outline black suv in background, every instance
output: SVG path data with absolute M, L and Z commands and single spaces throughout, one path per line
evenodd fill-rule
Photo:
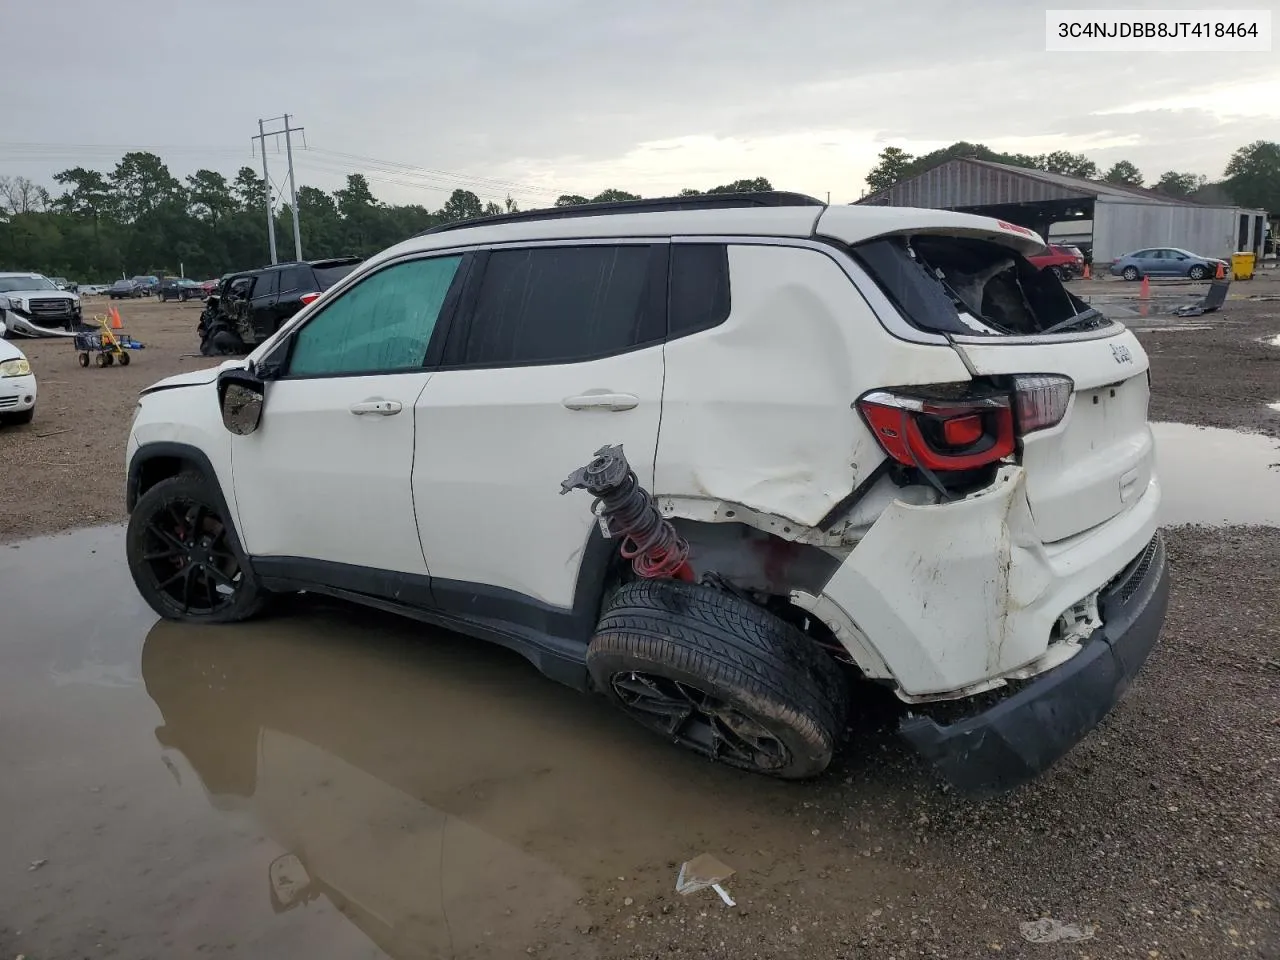
M 205 296 L 203 288 L 197 283 L 189 279 L 174 277 L 163 278 L 158 287 L 157 295 L 160 301 L 178 300 L 184 302 L 193 299 L 199 299 L 203 300 Z
M 286 262 L 267 267 L 224 275 L 214 293 L 208 297 L 197 326 L 203 355 L 235 354 L 247 352 L 271 335 L 316 295 L 334 285 L 363 261 L 358 257 L 343 257 L 319 260 Z

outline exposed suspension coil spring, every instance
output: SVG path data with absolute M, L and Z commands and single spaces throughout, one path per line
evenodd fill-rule
M 601 520 L 611 537 L 621 537 L 620 556 L 631 561 L 633 569 L 638 576 L 648 579 L 670 577 L 691 581 L 695 578 L 688 562 L 689 546 L 667 519 L 662 516 L 651 496 L 639 483 L 637 475 L 628 463 L 620 445 L 602 447 L 589 464 L 574 471 L 562 484 L 561 494 L 577 489 L 584 489 L 595 496 L 591 509 Z

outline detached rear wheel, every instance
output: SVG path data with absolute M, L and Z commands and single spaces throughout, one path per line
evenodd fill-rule
M 650 580 L 623 585 L 611 599 L 587 652 L 587 666 L 597 687 L 637 722 L 679 745 L 731 766 L 787 780 L 816 776 L 827 767 L 843 735 L 848 711 L 848 686 L 836 663 L 802 632 L 752 603 L 710 587 L 667 580 Z
M 219 623 L 241 621 L 258 613 L 266 597 L 247 573 L 237 539 L 202 477 L 195 474 L 184 474 L 158 482 L 139 498 L 129 519 L 126 546 L 129 568 L 140 594 L 160 616 L 174 620 Z

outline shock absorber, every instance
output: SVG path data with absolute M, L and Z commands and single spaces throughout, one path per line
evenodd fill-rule
M 640 485 L 619 444 L 600 448 L 590 463 L 572 472 L 562 484 L 561 495 L 575 489 L 584 489 L 595 497 L 591 508 L 607 537 L 622 538 L 620 553 L 623 558 L 630 560 L 635 573 L 642 578 L 672 578 L 693 582 L 695 577 L 688 560 L 689 546 L 667 519 L 662 516 L 651 495 Z

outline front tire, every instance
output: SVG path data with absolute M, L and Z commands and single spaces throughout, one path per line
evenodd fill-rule
M 799 779 L 819 775 L 829 764 L 844 732 L 848 710 L 848 686 L 837 664 L 801 631 L 752 603 L 710 587 L 667 580 L 643 580 L 624 585 L 612 597 L 587 651 L 587 666 L 596 686 L 635 720 L 677 744 L 734 767 L 784 779 Z
M 1127 281 L 1136 281 L 1139 277 L 1139 271 L 1134 266 L 1127 266 L 1122 272 L 1122 277 Z
M 1191 267 L 1188 274 L 1190 279 L 1194 281 L 1204 280 L 1208 273 L 1207 269 L 1201 265 L 1196 265 Z
M 236 534 L 204 479 L 198 474 L 186 473 L 157 482 L 140 497 L 130 516 L 126 539 L 126 550 L 130 572 L 141 595 L 157 614 L 167 619 L 192 622 L 221 623 L 242 621 L 259 613 L 266 596 L 250 576 Z

